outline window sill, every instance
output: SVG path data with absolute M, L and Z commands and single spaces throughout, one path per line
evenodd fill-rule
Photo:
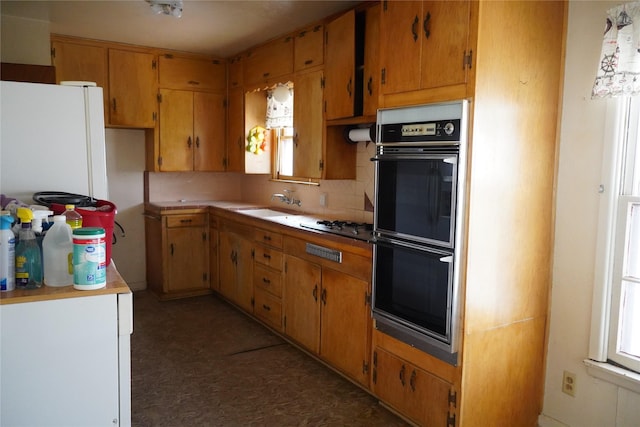
M 584 362 L 587 368 L 587 372 L 592 376 L 630 390 L 636 393 L 640 393 L 640 374 L 636 373 L 632 371 L 603 362 L 599 362 L 589 359 L 585 359 Z

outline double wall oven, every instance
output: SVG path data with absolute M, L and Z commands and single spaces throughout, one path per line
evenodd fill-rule
M 459 316 L 461 309 L 460 271 L 464 230 L 464 201 L 467 148 L 468 100 L 454 102 L 378 110 L 377 122 L 375 177 L 373 301 L 372 307 L 377 329 L 454 365 L 458 365 L 458 351 L 460 328 Z

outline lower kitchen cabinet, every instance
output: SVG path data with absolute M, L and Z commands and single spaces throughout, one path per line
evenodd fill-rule
M 372 390 L 376 396 L 396 410 L 417 424 L 427 426 L 455 426 L 455 420 L 456 394 L 451 384 L 423 370 L 387 351 L 377 346 L 373 353 Z
M 219 291 L 223 296 L 249 313 L 253 313 L 254 298 L 253 285 L 253 229 L 246 225 L 230 221 L 222 221 L 219 225 L 219 276 L 220 284 Z
M 168 299 L 210 293 L 209 272 L 209 229 L 206 213 L 182 213 L 155 216 L 150 214 L 145 215 L 147 280 L 149 288 L 162 299 Z
M 369 313 L 369 282 L 325 265 L 323 261 L 317 263 L 286 253 L 285 258 L 284 285 L 284 333 L 292 339 L 315 354 L 352 379 L 366 387 L 369 387 L 370 331 L 371 321 Z M 336 263 L 336 268 L 342 268 L 341 263 Z

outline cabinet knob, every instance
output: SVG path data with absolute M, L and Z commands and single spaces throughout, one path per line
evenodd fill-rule
M 404 388 L 405 382 L 405 370 L 406 368 L 404 364 L 403 364 L 400 370 L 399 374 L 399 378 L 402 385 Z
M 271 310 L 270 306 L 269 306 L 265 304 L 263 304 L 263 309 L 267 310 L 265 311 L 269 311 Z
M 192 146 L 192 140 L 191 136 L 189 136 L 187 142 L 187 143 L 189 150 Z

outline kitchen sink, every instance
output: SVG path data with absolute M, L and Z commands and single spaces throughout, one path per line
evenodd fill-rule
M 266 208 L 257 208 L 255 209 L 242 209 L 238 212 L 251 216 L 261 218 L 266 218 L 280 216 L 288 216 L 291 214 L 284 212 Z

